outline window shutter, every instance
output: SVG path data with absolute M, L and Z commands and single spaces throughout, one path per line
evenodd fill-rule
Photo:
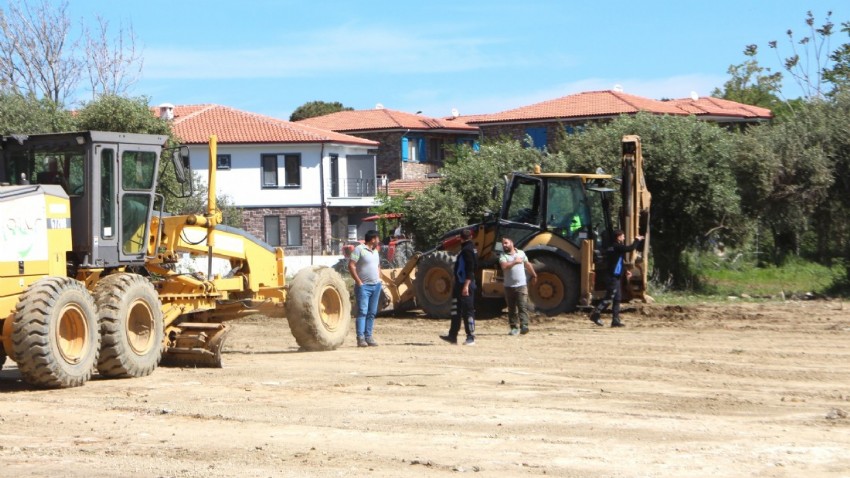
M 408 138 L 404 137 L 402 137 L 401 144 L 401 158 L 403 162 L 407 162 L 409 159 L 409 153 Z
M 545 127 L 534 127 L 532 128 L 527 128 L 525 132 L 530 137 L 533 142 L 533 147 L 537 149 L 543 149 L 547 144 L 547 132 Z M 532 145 L 526 145 L 527 147 Z
M 472 148 L 474 152 L 479 152 L 480 150 L 480 145 L 479 141 L 473 141 L 473 143 Z
M 418 147 L 420 156 L 419 157 L 419 162 L 427 162 L 428 160 L 427 152 L 426 147 L 426 140 L 423 138 L 419 138 L 418 141 Z

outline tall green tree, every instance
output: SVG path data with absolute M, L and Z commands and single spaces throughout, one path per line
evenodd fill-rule
M 17 134 L 29 134 L 71 131 L 75 129 L 74 120 L 71 114 L 49 99 L 38 99 L 32 95 L 24 96 L 14 93 L 0 93 L 0 134 L 4 135 Z
M 835 95 L 841 92 L 846 92 L 850 91 L 850 42 L 845 42 L 835 49 L 830 55 L 830 59 L 832 63 L 824 72 L 824 80 L 832 84 L 833 88 L 830 92 L 830 95 Z M 846 33 L 850 38 L 850 22 L 842 22 L 841 32 Z
M 769 127 L 755 128 L 740 138 L 739 146 L 732 166 L 742 187 L 742 204 L 749 216 L 760 220 L 771 233 L 773 245 L 772 258 L 775 263 L 781 263 L 787 256 L 800 254 L 802 238 L 809 229 L 813 216 L 822 208 L 834 180 L 832 161 L 830 157 L 831 128 L 828 103 L 820 100 L 802 102 L 793 115 Z
M 773 110 L 780 108 L 781 102 L 778 95 L 781 88 L 782 74 L 778 72 L 771 72 L 770 68 L 762 67 L 756 58 L 758 50 L 757 45 L 749 45 L 744 49 L 744 54 L 747 58 L 743 63 L 730 66 L 727 71 L 731 78 L 724 84 L 723 89 L 717 88 L 712 92 L 713 96 L 749 105 L 759 106 Z
M 353 108 L 344 106 L 341 102 L 310 101 L 296 108 L 290 116 L 290 121 L 297 121 L 309 118 L 325 115 L 342 111 L 352 111 Z

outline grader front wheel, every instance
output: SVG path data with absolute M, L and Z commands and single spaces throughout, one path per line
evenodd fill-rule
M 155 370 L 162 357 L 163 330 L 162 305 L 152 284 L 139 274 L 119 273 L 105 277 L 96 286 L 94 292 L 99 311 L 99 320 L 102 337 L 101 352 L 97 367 L 100 374 L 107 377 L 138 377 L 147 376 Z
M 15 358 L 24 381 L 29 384 L 47 388 L 63 388 L 79 386 L 89 380 L 98 356 L 100 339 L 95 302 L 83 285 L 74 279 L 62 277 L 48 277 L 33 284 L 22 294 L 16 308 L 13 323 L 12 341 Z
M 308 351 L 334 350 L 342 344 L 351 326 L 351 305 L 347 288 L 339 274 L 330 268 L 317 266 L 303 269 L 295 275 L 287 295 L 286 308 L 287 319 L 292 333 L 301 348 Z

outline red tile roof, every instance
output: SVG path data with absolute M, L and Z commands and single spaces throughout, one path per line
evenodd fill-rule
M 428 186 L 439 183 L 440 178 L 426 178 L 422 179 L 403 179 L 391 181 L 388 185 L 388 190 L 387 194 L 390 196 L 403 196 L 406 194 L 416 194 L 421 192 Z
M 306 119 L 296 122 L 298 124 L 305 124 L 329 130 L 345 132 L 358 132 L 380 130 L 396 130 L 400 129 L 421 130 L 440 130 L 444 129 L 459 130 L 465 130 L 471 132 L 477 132 L 478 128 L 461 121 L 452 121 L 381 108 L 382 109 L 343 111 Z
M 771 112 L 766 109 L 714 98 L 702 98 L 698 100 L 686 99 L 667 101 L 656 100 L 610 90 L 585 92 L 567 96 L 489 115 L 481 115 L 468 121 L 472 124 L 482 124 L 506 122 L 523 122 L 535 120 L 560 119 L 578 119 L 616 116 L 622 114 L 634 114 L 641 111 L 657 114 L 682 115 L 693 114 L 697 115 L 724 116 L 738 118 L 767 119 L 772 117 Z
M 769 119 L 773 117 L 771 110 L 761 107 L 748 105 L 728 100 L 711 97 L 701 97 L 695 100 L 690 98 L 669 101 L 688 113 L 700 116 L 724 116 L 737 117 L 749 119 Z
M 262 115 L 213 104 L 204 105 L 179 105 L 174 107 L 174 116 L 172 127 L 176 134 L 185 144 L 200 144 L 207 143 L 210 135 L 215 134 L 219 143 L 338 143 L 377 147 L 377 142 L 314 127 L 304 124 L 298 124 Z

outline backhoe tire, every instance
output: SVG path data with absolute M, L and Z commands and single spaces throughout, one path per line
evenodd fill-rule
M 126 378 L 147 376 L 155 370 L 161 360 L 163 347 L 163 327 L 162 304 L 152 284 L 145 277 L 130 273 L 118 273 L 106 277 L 98 282 L 94 290 L 94 296 L 97 304 L 101 337 L 101 349 L 97 369 L 102 376 L 113 378 Z
M 429 316 L 436 318 L 451 318 L 454 257 L 448 251 L 438 251 L 422 257 L 418 263 L 414 283 L 417 304 Z
M 98 356 L 100 339 L 95 301 L 83 284 L 71 278 L 61 277 L 47 277 L 32 284 L 21 296 L 17 304 L 12 327 L 12 346 L 23 381 L 34 386 L 48 388 L 64 388 L 80 386 L 90 379 Z
M 342 345 L 351 327 L 352 322 L 351 311 L 351 303 L 346 285 L 339 274 L 330 268 L 322 266 L 312 266 L 299 271 L 291 282 L 286 301 L 286 315 L 292 333 L 300 347 L 306 351 L 322 351 L 335 349 Z
M 395 247 L 393 260 L 391 262 L 391 268 L 403 268 L 416 252 L 412 241 L 408 239 L 401 239 L 396 242 Z
M 577 307 L 579 296 L 579 275 L 577 266 L 571 265 L 562 259 L 555 257 L 548 256 L 534 258 L 532 263 L 538 278 L 533 285 L 530 281 L 528 285 L 529 293 L 529 298 L 539 312 L 551 316 L 574 311 Z

